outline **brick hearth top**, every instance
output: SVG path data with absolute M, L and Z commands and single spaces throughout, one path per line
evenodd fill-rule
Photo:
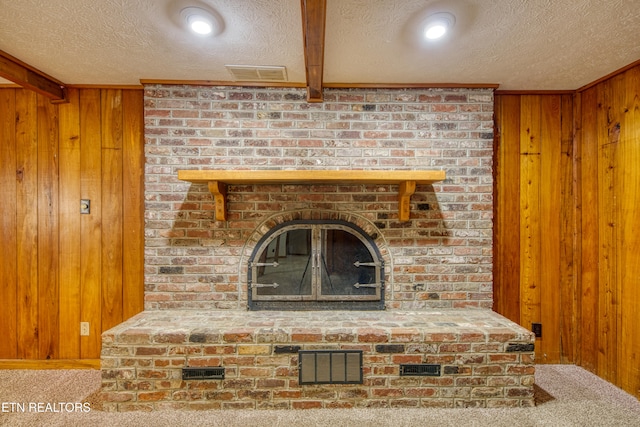
M 533 333 L 489 310 L 473 309 L 446 309 L 435 311 L 301 311 L 259 311 L 255 312 L 226 310 L 204 313 L 193 310 L 180 310 L 146 311 L 111 329 L 103 334 L 103 342 L 136 342 L 141 339 L 154 343 L 156 335 L 164 342 L 196 342 L 205 338 L 209 341 L 215 334 L 224 340 L 257 342 L 318 341 L 329 336 L 342 336 L 334 341 L 368 342 L 385 341 L 395 342 L 454 341 L 464 335 L 466 340 L 470 334 L 476 337 L 472 341 L 533 341 Z M 173 335 L 175 340 L 167 341 L 167 334 Z

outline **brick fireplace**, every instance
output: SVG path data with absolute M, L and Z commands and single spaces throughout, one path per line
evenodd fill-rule
M 303 89 L 168 86 L 158 85 L 145 87 L 146 168 L 145 173 L 145 312 L 103 334 L 103 388 L 108 410 L 175 408 L 254 408 L 474 406 L 489 407 L 533 405 L 533 334 L 490 311 L 492 304 L 492 187 L 493 89 L 327 89 L 322 103 L 307 104 Z M 301 311 L 247 311 L 250 295 L 250 257 L 263 237 L 274 228 L 293 221 L 342 223 L 361 229 L 375 245 L 384 265 L 383 311 L 345 311 L 339 308 Z M 178 170 L 256 170 L 445 170 L 447 180 L 417 187 L 411 198 L 410 220 L 400 221 L 397 185 L 369 183 L 257 183 L 228 185 L 225 221 L 216 220 L 213 198 L 208 186 L 178 180 Z M 354 351 L 360 356 L 360 383 L 301 384 L 302 352 L 309 352 Z M 224 378 L 183 379 L 184 368 L 224 368 Z M 437 369 L 437 374 L 400 375 L 422 369 Z

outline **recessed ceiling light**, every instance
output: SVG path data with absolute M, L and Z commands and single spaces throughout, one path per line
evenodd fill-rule
M 432 14 L 426 19 L 424 27 L 424 37 L 430 40 L 436 40 L 445 36 L 455 24 L 455 16 L 447 12 Z
M 188 7 L 181 10 L 180 14 L 183 20 L 191 31 L 199 35 L 204 36 L 215 34 L 219 32 L 222 26 L 220 19 L 212 13 L 204 9 L 197 7 Z

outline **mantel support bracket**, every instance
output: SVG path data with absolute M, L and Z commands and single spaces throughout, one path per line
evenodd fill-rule
M 399 221 L 408 221 L 410 217 L 410 198 L 414 193 L 416 189 L 416 181 L 404 181 L 400 182 L 398 191 L 399 195 Z
M 215 216 L 216 220 L 221 221 L 226 221 L 226 208 L 227 186 L 225 183 L 218 181 L 208 181 L 208 188 L 213 196 L 215 204 Z
M 208 181 L 208 188 L 214 199 L 215 205 L 215 219 L 218 221 L 223 221 L 227 220 L 226 213 L 227 184 L 219 181 Z M 403 181 L 399 183 L 398 191 L 399 213 L 399 220 L 403 222 L 410 220 L 410 199 L 416 189 L 416 181 Z

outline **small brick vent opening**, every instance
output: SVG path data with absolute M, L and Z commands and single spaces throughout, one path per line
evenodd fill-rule
M 441 376 L 441 366 L 433 364 L 400 364 L 400 376 Z
M 225 377 L 225 367 L 211 367 L 207 368 L 182 368 L 182 380 L 201 380 L 216 379 L 223 380 Z

